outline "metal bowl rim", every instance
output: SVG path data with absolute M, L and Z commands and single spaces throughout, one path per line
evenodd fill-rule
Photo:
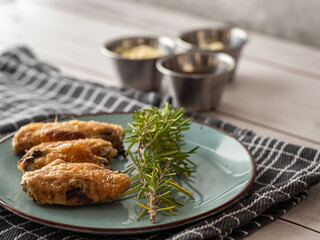
M 176 41 L 172 38 L 166 36 L 148 35 L 131 35 L 129 36 L 125 36 L 111 39 L 104 42 L 100 48 L 101 53 L 106 56 L 114 59 L 130 61 L 138 61 L 140 62 L 154 60 L 160 59 L 164 57 L 172 55 L 176 50 L 177 48 Z M 137 59 L 132 59 L 123 57 L 119 54 L 116 53 L 108 48 L 108 45 L 110 45 L 113 43 L 126 39 L 137 39 L 139 38 L 152 39 L 157 40 L 160 42 L 161 39 L 165 39 L 171 41 L 172 45 L 172 49 L 163 56 L 153 58 Z
M 235 61 L 233 57 L 228 54 L 224 53 L 217 53 L 197 52 L 193 52 L 187 51 L 189 52 L 185 52 L 177 54 L 173 54 L 157 60 L 156 65 L 157 70 L 164 75 L 170 76 L 173 77 L 188 78 L 192 79 L 207 78 L 211 78 L 220 76 L 231 73 L 235 68 Z M 214 72 L 211 73 L 201 74 L 183 73 L 174 71 L 167 68 L 163 66 L 163 63 L 167 60 L 174 57 L 186 54 L 195 54 L 193 53 L 198 53 L 204 55 L 208 55 L 218 57 L 216 58 L 228 59 L 229 62 L 225 61 L 232 67 L 228 70 L 223 72 L 218 73 Z
M 236 27 L 215 27 L 217 28 L 211 27 L 212 28 L 208 27 L 205 28 L 195 29 L 182 32 L 178 35 L 177 40 L 177 45 L 183 48 L 190 50 L 196 50 L 206 52 L 220 52 L 237 49 L 242 47 L 247 43 L 249 39 L 249 35 L 248 34 L 244 29 Z M 222 49 L 216 50 L 204 49 L 199 47 L 198 45 L 190 43 L 186 41 L 181 38 L 184 35 L 189 34 L 200 31 L 207 31 L 209 30 L 225 30 L 229 31 L 234 30 L 241 31 L 244 35 L 243 41 L 240 45 L 232 47 L 225 47 Z

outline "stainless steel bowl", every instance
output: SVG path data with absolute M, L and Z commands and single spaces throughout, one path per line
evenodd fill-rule
M 248 40 L 248 35 L 243 29 L 226 26 L 222 27 L 223 26 L 215 28 L 208 28 L 196 30 L 188 31 L 180 34 L 177 42 L 178 46 L 185 50 L 193 51 L 212 52 L 216 53 L 221 52 L 226 53 L 233 57 L 236 62 L 236 66 L 239 59 L 240 54 L 243 47 Z M 223 44 L 223 49 L 211 49 L 203 47 L 203 43 L 209 43 L 212 42 L 219 42 Z M 236 67 L 235 68 L 230 77 L 229 81 L 233 80 Z
M 158 60 L 156 64 L 157 68 L 163 75 L 164 84 L 169 95 L 171 95 L 173 99 L 173 107 L 183 107 L 188 110 L 193 111 L 202 111 L 214 109 L 219 105 L 224 88 L 235 66 L 234 59 L 229 55 L 222 53 L 189 52 L 188 52 L 185 53 L 177 54 Z
M 136 88 L 145 91 L 159 91 L 161 87 L 161 75 L 156 69 L 155 64 L 157 60 L 162 57 L 143 59 L 131 59 L 122 57 L 119 51 L 124 51 L 140 45 L 147 45 L 156 48 L 165 52 L 165 56 L 169 55 L 173 53 L 175 49 L 175 42 L 171 39 L 167 37 L 161 36 L 160 37 L 154 36 L 149 36 L 145 37 L 139 36 L 132 37 L 126 37 L 120 38 L 106 42 L 103 46 L 101 50 L 103 54 L 107 56 L 111 59 L 114 66 L 115 72 L 121 84 L 127 86 Z

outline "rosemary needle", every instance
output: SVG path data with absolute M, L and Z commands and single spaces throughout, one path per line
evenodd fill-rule
M 126 131 L 127 135 L 126 141 L 129 145 L 126 152 L 132 158 L 133 164 L 129 165 L 125 172 L 130 173 L 137 170 L 138 174 L 131 178 L 132 182 L 132 187 L 123 196 L 135 193 L 137 196 L 137 205 L 143 208 L 137 220 L 141 219 L 148 211 L 150 221 L 154 223 L 156 219 L 156 212 L 162 212 L 167 216 L 169 211 L 173 216 L 179 207 L 184 205 L 176 200 L 174 194 L 177 191 L 182 193 L 189 198 L 194 199 L 189 191 L 183 188 L 173 181 L 172 176 L 180 174 L 188 177 L 194 170 L 195 164 L 189 159 L 189 155 L 195 152 L 198 146 L 186 152 L 182 151 L 181 147 L 185 145 L 183 141 L 183 131 L 189 129 L 191 118 L 185 118 L 185 110 L 181 108 L 175 111 L 167 102 L 164 107 L 160 110 L 154 107 L 140 111 L 136 111 L 132 117 L 134 122 L 128 124 L 130 129 Z M 133 153 L 131 150 L 135 145 L 137 148 Z

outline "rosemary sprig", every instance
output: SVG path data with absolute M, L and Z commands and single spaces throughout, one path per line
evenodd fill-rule
M 184 206 L 174 198 L 174 192 L 177 190 L 193 200 L 191 193 L 174 182 L 172 176 L 182 174 L 188 177 L 194 170 L 195 164 L 189 159 L 189 155 L 195 152 L 198 147 L 194 148 L 187 152 L 183 152 L 181 148 L 184 144 L 182 131 L 189 129 L 190 119 L 185 117 L 185 112 L 183 108 L 175 110 L 167 103 L 160 111 L 154 107 L 141 111 L 136 111 L 133 117 L 134 122 L 129 124 L 130 130 L 126 130 L 127 138 L 126 142 L 129 143 L 126 153 L 131 156 L 133 163 L 126 169 L 125 173 L 131 173 L 138 169 L 138 173 L 132 177 L 132 187 L 122 196 L 126 196 L 133 193 L 137 193 L 137 205 L 142 206 L 142 211 L 138 218 L 138 220 L 149 211 L 149 220 L 154 223 L 156 218 L 156 213 L 161 211 L 166 215 L 170 212 L 173 216 L 179 207 Z M 133 146 L 137 147 L 137 151 L 131 152 Z

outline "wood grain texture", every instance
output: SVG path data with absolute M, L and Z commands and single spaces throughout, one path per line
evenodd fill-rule
M 241 61 L 239 67 L 237 78 L 232 84 L 228 85 L 223 97 L 219 110 L 238 116 L 244 119 L 253 120 L 283 131 L 294 133 L 295 135 L 309 139 L 314 141 L 320 143 L 320 135 L 313 129 L 318 129 L 320 125 L 320 107 L 318 103 L 320 88 L 320 82 L 305 76 L 298 76 L 295 74 L 259 64 L 255 62 Z
M 316 142 L 311 141 L 308 139 L 301 138 L 286 132 L 282 131 L 278 129 L 271 128 L 263 123 L 262 123 L 255 121 L 250 121 L 237 116 L 222 112 L 218 110 L 217 111 L 207 112 L 203 113 L 203 115 L 209 116 L 223 121 L 229 123 L 231 123 L 239 127 L 249 129 L 253 131 L 261 136 L 267 136 L 275 138 L 283 141 L 302 146 L 304 146 L 316 149 L 320 149 L 320 144 Z
M 264 240 L 268 239 L 287 240 L 287 239 L 294 240 L 300 240 L 304 239 L 309 240 L 315 240 L 319 239 L 319 233 L 318 233 L 296 225 L 288 222 L 282 221 L 278 219 L 279 220 L 277 220 L 262 228 L 247 237 L 246 240 Z
M 284 215 L 282 216 L 283 218 L 308 227 L 317 231 L 320 233 L 320 206 L 319 202 L 320 196 L 320 185 L 318 184 L 309 190 L 309 195 L 300 203 L 292 210 L 294 211 L 289 211 Z

